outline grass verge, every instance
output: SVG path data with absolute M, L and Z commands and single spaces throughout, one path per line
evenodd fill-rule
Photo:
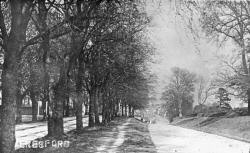
M 152 142 L 150 134 L 148 128 L 148 124 L 146 123 L 144 123 L 135 119 L 134 118 L 126 128 L 125 140 L 122 145 L 118 148 L 119 152 L 126 153 L 157 153 L 156 148 L 153 142 Z
M 239 116 L 230 118 L 224 117 L 197 117 L 189 118 L 177 119 L 171 124 L 174 125 L 183 127 L 197 130 L 205 132 L 222 136 L 242 141 L 250 143 L 250 116 Z

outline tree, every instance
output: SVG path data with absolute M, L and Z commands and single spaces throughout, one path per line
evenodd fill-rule
M 217 93 L 216 96 L 219 100 L 219 106 L 222 107 L 223 105 L 226 106 L 230 106 L 227 102 L 232 100 L 229 98 L 229 94 L 226 89 L 222 88 L 219 88 Z
M 164 115 L 167 115 L 169 119 L 170 122 L 172 122 L 174 117 L 177 116 L 178 116 L 179 112 L 178 111 L 178 107 L 177 98 L 178 100 L 177 93 L 175 91 L 167 86 L 165 89 L 165 90 L 162 94 L 162 95 L 161 99 L 165 101 L 166 103 L 163 104 L 163 108 L 164 107 L 166 112 L 164 112 Z
M 192 105 L 193 99 L 193 93 L 195 89 L 195 87 L 194 85 L 196 81 L 196 75 L 193 73 L 192 73 L 185 69 L 177 68 L 179 67 L 176 67 L 172 68 L 172 76 L 171 76 L 169 84 L 166 86 L 165 90 L 162 95 L 162 99 L 166 101 L 168 104 L 168 110 L 170 110 L 169 114 L 170 113 L 172 115 L 177 113 L 178 110 L 178 114 L 180 118 L 181 117 L 183 116 L 183 109 L 185 109 L 184 105 L 185 106 L 190 108 L 189 105 L 184 104 L 184 103 L 188 103 Z
M 15 138 L 15 119 L 16 105 L 17 85 L 17 76 L 18 54 L 20 53 L 21 49 L 25 42 L 26 38 L 26 30 L 30 17 L 32 5 L 32 1 L 24 1 L 12 0 L 10 1 L 11 17 L 11 22 L 10 33 L 7 32 L 2 10 L 2 4 L 5 2 L 0 2 L 1 7 L 0 14 L 0 25 L 2 42 L 1 45 L 3 48 L 5 53 L 4 56 L 4 60 L 2 76 L 2 104 L 1 125 L 1 129 L 0 152 L 5 153 L 9 153 L 14 152 Z
M 198 104 L 200 107 L 200 108 L 202 112 L 202 107 L 206 102 L 208 98 L 215 94 L 214 92 L 215 86 L 213 82 L 212 81 L 204 80 L 206 79 L 202 76 L 199 76 L 197 79 L 197 100 Z
M 42 61 L 42 65 L 43 73 L 44 74 L 42 80 L 43 78 L 44 83 L 43 84 L 43 90 L 42 105 L 43 115 L 43 119 L 47 119 L 45 118 L 48 117 L 46 113 L 46 102 L 49 106 L 50 101 L 49 103 L 50 96 L 49 98 L 49 79 L 48 64 L 48 60 L 49 60 L 48 56 L 50 52 L 50 37 L 48 32 L 42 37 L 42 41 L 40 42 L 39 51 L 41 56 L 40 57 L 40 61 Z M 37 8 L 38 8 L 34 14 L 34 16 L 32 19 L 36 28 L 40 35 L 44 34 L 43 33 L 43 32 L 48 31 L 48 24 L 46 21 L 48 18 L 48 14 L 50 10 L 50 8 L 53 3 L 48 7 L 46 7 L 46 1 L 44 0 L 39 0 L 37 6 L 38 4 Z
M 241 60 L 240 61 L 240 67 L 239 65 L 236 71 L 235 67 L 229 67 L 235 71 L 235 69 L 237 74 L 233 75 L 233 77 L 238 79 L 232 79 L 235 80 L 230 84 L 234 84 L 235 87 L 238 86 L 237 88 L 243 90 L 246 98 L 249 104 L 248 111 L 250 114 L 250 100 L 249 75 L 249 64 L 247 63 L 247 59 L 246 55 L 249 51 L 247 40 L 249 36 L 249 21 L 250 17 L 249 10 L 249 1 L 216 1 L 218 2 L 212 1 L 207 1 L 205 2 L 193 2 L 187 3 L 190 8 L 193 8 L 188 10 L 196 11 L 199 15 L 199 20 L 203 30 L 208 37 L 213 40 L 216 40 L 220 46 L 229 40 L 235 43 L 237 48 L 239 56 L 234 56 Z M 191 17 L 190 20 L 191 21 L 193 17 Z M 237 83 L 234 82 L 237 80 Z

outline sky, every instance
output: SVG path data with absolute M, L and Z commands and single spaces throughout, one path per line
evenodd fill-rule
M 152 21 L 148 27 L 148 35 L 153 45 L 156 49 L 156 52 L 154 56 L 155 62 L 150 65 L 152 73 L 156 74 L 158 78 L 157 84 L 155 84 L 156 89 L 157 93 L 157 97 L 159 100 L 164 87 L 168 84 L 168 79 L 171 74 L 171 68 L 176 66 L 187 69 L 198 74 L 208 78 L 214 74 L 218 69 L 220 61 L 218 59 L 218 55 L 224 53 L 228 50 L 228 46 L 223 48 L 219 48 L 214 42 L 209 42 L 202 31 L 199 32 L 201 36 L 199 40 L 194 41 L 190 32 L 186 25 L 184 24 L 183 20 L 178 17 L 174 11 L 175 7 L 172 7 L 169 1 L 162 1 L 160 5 L 155 1 L 147 4 L 147 14 L 151 17 Z

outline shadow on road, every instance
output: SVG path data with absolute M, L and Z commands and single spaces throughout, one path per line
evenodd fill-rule
M 57 147 L 59 148 L 49 146 L 45 148 L 33 149 L 20 149 L 16 150 L 16 153 L 77 153 L 79 152 L 90 153 L 121 152 L 127 152 L 125 153 L 134 152 L 148 152 L 153 153 L 157 151 L 151 139 L 148 129 L 148 124 L 139 121 L 132 118 L 117 118 L 108 125 L 103 127 L 100 126 L 92 128 L 87 127 L 83 129 L 79 134 L 74 130 L 67 133 L 62 139 L 70 142 L 69 147 Z M 43 138 L 42 140 L 48 138 Z

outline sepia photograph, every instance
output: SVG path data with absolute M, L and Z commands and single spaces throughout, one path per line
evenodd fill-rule
M 250 153 L 250 0 L 0 0 L 0 153 Z

